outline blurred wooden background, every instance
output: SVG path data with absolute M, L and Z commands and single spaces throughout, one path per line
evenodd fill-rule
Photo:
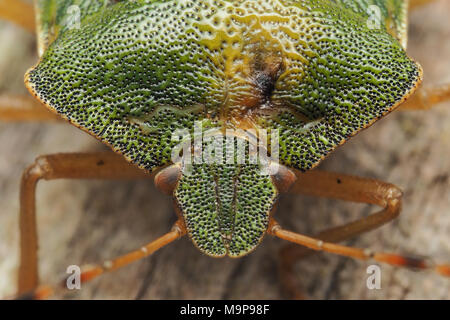
M 345 244 L 393 252 L 427 255 L 450 263 L 450 103 L 445 103 L 428 112 L 397 112 L 380 121 L 340 148 L 320 166 L 324 169 L 381 179 L 399 185 L 405 192 L 403 214 L 394 222 Z M 62 181 L 40 182 L 38 189 L 38 217 L 40 241 L 40 272 L 42 281 L 64 274 L 68 265 L 98 262 L 117 256 L 140 246 L 167 231 L 175 220 L 170 199 L 158 192 L 151 181 Z M 70 294 L 66 298 L 189 299 L 271 299 L 283 298 L 277 274 L 278 250 L 284 243 L 280 240 L 267 237 L 255 252 L 241 259 L 214 259 L 204 256 L 185 238 L 165 248 L 151 257 L 87 284 L 76 294 Z M 59 152 L 91 151 L 105 149 L 100 143 L 68 124 L 32 123 L 0 123 L 0 298 L 15 292 L 18 261 L 18 191 L 21 172 L 37 155 Z M 296 268 L 299 284 L 311 299 L 450 299 L 450 281 L 432 273 L 411 271 L 382 265 L 382 290 L 366 289 L 366 269 L 369 264 L 327 254 L 318 254 L 299 263 Z M 411 12 L 409 54 L 421 63 L 425 71 L 425 83 L 429 85 L 450 82 L 450 1 L 440 0 Z M 310 234 L 369 213 L 374 207 L 306 197 L 287 197 L 282 199 L 276 218 L 285 226 L 302 233 Z M 0 22 L 0 93 L 26 93 L 23 84 L 23 73 L 36 62 L 34 37 L 7 22 Z

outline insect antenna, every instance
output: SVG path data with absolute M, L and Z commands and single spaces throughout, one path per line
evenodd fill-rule
M 422 270 L 433 270 L 439 274 L 446 277 L 450 277 L 450 264 L 436 264 L 427 260 L 408 257 L 402 255 L 390 253 L 376 252 L 372 252 L 371 250 L 351 247 L 323 241 L 322 240 L 310 237 L 283 229 L 278 223 L 272 220 L 269 227 L 268 233 L 279 238 L 304 246 L 317 251 L 323 251 L 343 256 L 345 256 L 361 260 L 372 260 L 395 266 L 405 267 Z
M 80 284 L 86 283 L 94 279 L 103 274 L 114 271 L 140 259 L 147 257 L 163 247 L 182 237 L 186 234 L 186 230 L 182 221 L 177 221 L 174 225 L 171 231 L 167 233 L 155 240 L 145 245 L 140 248 L 129 253 L 114 259 L 106 261 L 101 264 L 95 265 L 88 265 L 82 268 L 82 271 L 80 275 Z M 18 300 L 39 300 L 46 299 L 59 292 L 67 290 L 67 276 L 59 284 L 51 285 L 42 285 L 31 291 L 20 295 L 14 298 Z

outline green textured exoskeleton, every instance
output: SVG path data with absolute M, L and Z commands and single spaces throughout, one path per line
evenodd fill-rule
M 404 51 L 406 35 L 406 1 L 391 0 L 217 1 L 198 0 L 166 1 L 40 1 L 36 2 L 39 13 L 40 41 L 43 52 L 40 63 L 26 74 L 26 82 L 30 91 L 50 109 L 109 145 L 131 162 L 148 171 L 168 166 L 159 177 L 163 184 L 169 180 L 167 191 L 174 196 L 178 211 L 192 240 L 202 252 L 214 256 L 242 256 L 254 249 L 265 234 L 278 194 L 294 180 L 288 167 L 303 171 L 311 169 L 338 146 L 391 111 L 408 97 L 421 81 L 421 69 Z M 269 142 L 276 133 L 277 158 L 269 160 L 268 165 L 281 164 L 279 171 L 261 174 L 261 162 L 228 163 L 222 156 L 220 163 L 193 163 L 187 175 L 182 162 L 173 161 L 173 151 L 180 142 L 172 137 L 177 130 L 183 130 L 193 137 L 196 122 L 205 131 L 215 129 L 230 135 L 251 149 L 252 140 L 236 133 L 240 130 L 265 131 Z M 69 7 L 79 5 L 79 23 L 71 24 Z M 265 146 L 270 156 L 274 154 L 275 142 Z M 229 151 L 222 144 L 216 150 Z

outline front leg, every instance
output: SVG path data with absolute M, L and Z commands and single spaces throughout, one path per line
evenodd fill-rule
M 0 121 L 59 121 L 63 119 L 52 112 L 50 112 L 47 108 L 34 98 L 28 95 L 20 95 L 4 94 L 0 96 Z
M 0 18 L 8 20 L 33 33 L 35 32 L 35 22 L 34 11 L 33 6 L 21 0 L 0 0 Z
M 421 87 L 404 103 L 399 107 L 399 110 L 427 110 L 443 102 L 450 101 L 450 84 L 444 84 L 444 85 L 429 87 Z
M 135 250 L 114 259 L 105 261 L 101 264 L 89 265 L 84 266 L 80 275 L 80 283 L 86 283 L 106 273 L 111 272 L 126 266 L 134 262 L 149 256 L 155 252 L 182 237 L 186 234 L 186 229 L 182 220 L 178 220 L 174 225 L 170 231 L 153 241 Z M 40 286 L 30 291 L 17 296 L 17 299 L 37 300 L 46 299 L 60 290 L 67 290 L 67 275 L 59 284 L 51 285 L 53 284 Z
M 329 198 L 361 203 L 373 204 L 384 208 L 368 216 L 347 224 L 322 231 L 314 237 L 318 239 L 329 242 L 339 242 L 380 227 L 384 224 L 394 219 L 399 215 L 401 208 L 402 193 L 400 189 L 394 185 L 387 183 L 378 180 L 316 170 L 303 173 L 296 171 L 297 180 L 290 190 L 290 193 Z M 281 249 L 280 254 L 281 261 L 280 268 L 280 274 L 283 289 L 287 295 L 296 298 L 302 298 L 304 297 L 298 289 L 297 280 L 294 271 L 294 267 L 295 263 L 311 254 L 316 252 L 306 247 L 301 247 L 295 244 L 289 244 Z
M 38 262 L 37 247 L 38 249 L 36 218 L 36 189 L 37 183 L 41 180 L 70 179 L 146 179 L 153 178 L 153 175 L 148 174 L 125 161 L 123 157 L 110 152 L 104 152 L 100 153 L 81 153 L 57 154 L 42 156 L 38 157 L 35 162 L 25 170 L 22 176 L 20 191 L 20 264 L 18 282 L 18 294 L 27 292 L 37 287 L 38 283 Z

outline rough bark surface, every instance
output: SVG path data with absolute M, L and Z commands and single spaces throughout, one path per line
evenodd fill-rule
M 323 169 L 376 178 L 396 184 L 404 190 L 404 205 L 402 213 L 397 220 L 383 227 L 345 243 L 350 245 L 392 252 L 426 255 L 442 261 L 450 261 L 450 103 L 445 103 L 429 111 L 419 112 L 395 112 L 359 135 L 340 148 L 321 165 Z M 42 282 L 64 274 L 68 265 L 100 262 L 134 249 L 166 232 L 176 219 L 169 199 L 158 192 L 151 181 L 60 181 L 40 182 L 37 201 L 40 244 L 40 273 Z M 277 273 L 279 250 L 285 243 L 267 236 L 258 249 L 247 257 L 239 259 L 214 259 L 204 256 L 185 238 L 165 248 L 151 257 L 87 284 L 77 294 L 70 294 L 66 298 L 185 299 L 252 299 L 283 298 Z M 100 150 L 105 149 L 99 142 L 69 124 L 29 123 L 0 123 L 0 298 L 15 292 L 18 263 L 18 194 L 21 171 L 37 156 L 50 153 Z M 327 254 L 318 254 L 298 263 L 296 269 L 299 285 L 311 299 L 450 299 L 450 281 L 435 274 L 381 266 L 382 276 L 381 290 L 368 290 L 366 286 L 366 269 L 369 264 Z M 450 2 L 440 0 L 411 12 L 409 54 L 424 65 L 426 85 L 450 83 Z M 298 196 L 282 198 L 276 218 L 288 228 L 308 235 L 366 214 L 377 208 L 329 200 Z M 23 73 L 36 62 L 34 37 L 5 22 L 0 22 L 0 92 L 26 93 L 23 84 Z

